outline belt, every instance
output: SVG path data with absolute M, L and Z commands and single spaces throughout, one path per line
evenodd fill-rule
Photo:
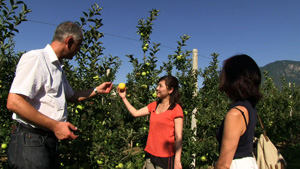
M 22 131 L 26 131 L 30 133 L 36 134 L 42 136 L 49 136 L 49 137 L 51 136 L 56 138 L 55 134 L 53 134 L 55 133 L 51 131 L 47 131 L 42 129 L 37 128 L 33 128 L 33 127 L 22 123 L 18 123 L 17 128 L 18 126 L 18 129 Z

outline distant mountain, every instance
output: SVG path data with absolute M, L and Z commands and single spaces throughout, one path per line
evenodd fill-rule
M 264 71 L 268 71 L 268 76 L 272 78 L 274 82 L 275 86 L 279 87 L 280 89 L 282 86 L 282 82 L 281 78 L 283 77 L 285 78 L 287 82 L 295 83 L 298 87 L 300 84 L 300 61 L 295 61 L 283 60 L 281 61 L 276 61 L 272 63 L 266 65 L 260 68 L 263 76 L 264 75 L 263 73 Z

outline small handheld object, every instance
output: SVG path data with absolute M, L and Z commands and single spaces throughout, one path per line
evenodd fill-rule
M 126 87 L 125 83 L 119 83 L 118 88 L 122 91 L 124 91 Z

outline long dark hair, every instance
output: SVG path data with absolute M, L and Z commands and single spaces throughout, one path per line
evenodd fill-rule
M 255 61 L 249 56 L 244 54 L 236 55 L 229 58 L 223 62 L 223 67 L 220 78 L 220 84 L 219 89 L 227 94 L 229 98 L 235 102 L 238 101 L 248 100 L 254 107 L 260 99 L 261 99 L 262 95 L 259 90 L 259 88 L 261 81 L 261 73 L 259 68 Z
M 169 110 L 175 109 L 173 108 L 175 107 L 177 103 L 178 104 L 180 105 L 181 104 L 180 101 L 179 87 L 177 78 L 173 76 L 169 75 L 165 76 L 164 76 L 160 78 L 158 82 L 160 82 L 164 80 L 166 85 L 166 86 L 169 90 L 173 88 L 173 92 L 170 95 L 170 101 L 169 99 L 170 105 Z M 161 102 L 161 100 L 158 101 Z

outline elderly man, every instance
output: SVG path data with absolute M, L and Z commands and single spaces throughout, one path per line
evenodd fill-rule
M 74 55 L 78 52 L 83 39 L 83 35 L 80 26 L 72 22 L 63 22 L 56 28 L 52 42 L 43 49 L 29 51 L 22 56 L 17 66 L 15 77 L 13 81 L 7 101 L 7 108 L 13 112 L 13 119 L 18 122 L 16 129 L 12 132 L 8 150 L 8 159 L 9 165 L 13 168 L 42 169 L 51 169 L 55 168 L 56 153 L 57 141 L 67 139 L 75 139 L 78 137 L 72 132 L 78 129 L 67 121 L 67 101 L 74 102 L 81 101 L 96 95 L 98 93 L 109 93 L 112 88 L 112 82 L 105 82 L 94 88 L 78 91 L 74 91 L 68 82 L 62 68 L 62 59 L 72 59 Z

